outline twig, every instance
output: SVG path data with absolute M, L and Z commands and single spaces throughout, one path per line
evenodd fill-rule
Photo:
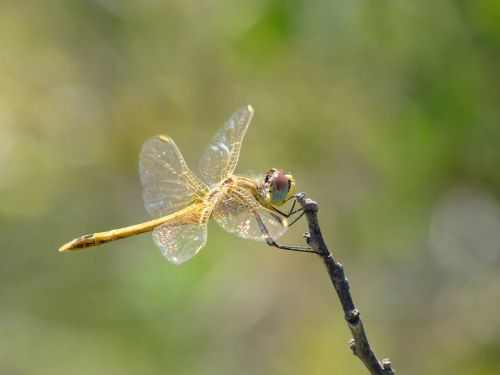
M 326 245 L 322 236 L 317 216 L 318 208 L 317 203 L 313 200 L 306 198 L 304 193 L 296 194 L 296 199 L 303 208 L 309 227 L 309 232 L 305 236 L 308 244 L 323 260 L 331 280 L 339 298 L 344 312 L 344 316 L 351 331 L 353 338 L 349 343 L 349 346 L 353 352 L 363 363 L 372 375 L 392 375 L 396 372 L 391 368 L 391 362 L 388 358 L 379 361 L 370 346 L 361 320 L 359 311 L 355 307 L 349 289 L 349 284 L 347 279 L 344 274 L 343 266 L 335 260 Z

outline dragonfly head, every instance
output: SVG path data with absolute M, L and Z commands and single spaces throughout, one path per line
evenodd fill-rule
M 281 170 L 273 168 L 268 171 L 264 178 L 264 186 L 268 193 L 269 199 L 271 204 L 276 205 L 282 205 L 294 195 L 296 190 L 295 185 L 295 181 L 292 175 L 286 174 Z

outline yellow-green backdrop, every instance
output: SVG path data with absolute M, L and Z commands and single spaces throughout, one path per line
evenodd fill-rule
M 80 253 L 60 255 L 56 248 L 77 235 L 134 224 L 149 219 L 143 207 L 137 165 L 141 144 L 152 135 L 163 133 L 173 137 L 194 171 L 204 146 L 233 111 L 247 103 L 257 110 L 243 145 L 238 171 L 259 174 L 277 166 L 295 174 L 298 189 L 319 201 L 321 225 L 327 241 L 344 266 L 375 351 L 381 357 L 390 356 L 400 374 L 500 374 L 500 150 L 499 82 L 500 4 L 496 0 L 474 1 L 273 1 L 49 0 L 1 1 L 0 10 L 0 374 L 366 374 L 365 369 L 346 347 L 350 336 L 328 278 L 319 259 L 312 256 L 282 252 L 229 235 L 211 223 L 206 248 L 190 262 L 176 267 L 164 260 L 147 234 Z M 282 240 L 299 244 L 306 225 L 300 222 Z

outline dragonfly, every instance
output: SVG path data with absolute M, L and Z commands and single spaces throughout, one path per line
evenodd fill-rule
M 283 245 L 276 242 L 304 213 L 301 208 L 295 209 L 295 195 L 296 187 L 294 177 L 280 169 L 272 168 L 261 178 L 255 178 L 233 175 L 238 161 L 243 139 L 254 113 L 253 107 L 249 105 L 237 110 L 217 133 L 200 159 L 199 168 L 202 178 L 198 178 L 188 167 L 180 151 L 172 139 L 165 135 L 159 135 L 151 138 L 145 142 L 140 153 L 139 169 L 143 192 L 143 198 L 146 210 L 153 219 L 143 223 L 117 229 L 80 236 L 60 247 L 58 252 L 70 252 L 99 245 L 139 234 L 152 231 L 154 243 L 168 261 L 174 264 L 180 264 L 195 256 L 207 243 L 207 223 L 212 219 L 228 232 L 245 239 L 260 241 L 283 250 L 289 250 L 311 252 L 310 247 Z M 292 199 L 293 203 L 287 214 L 278 208 Z

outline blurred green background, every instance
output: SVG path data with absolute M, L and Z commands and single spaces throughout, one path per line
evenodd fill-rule
M 0 374 L 367 374 L 348 348 L 349 332 L 321 261 L 313 256 L 279 252 L 262 244 L 238 239 L 211 223 L 207 247 L 188 263 L 175 267 L 163 259 L 148 234 L 79 253 L 61 256 L 55 249 L 77 235 L 129 225 L 149 219 L 143 207 L 137 164 L 141 144 L 152 135 L 163 133 L 173 137 L 194 171 L 204 146 L 235 109 L 250 103 L 257 110 L 244 142 L 237 172 L 263 173 L 273 166 L 294 173 L 299 189 L 319 201 L 322 229 L 339 262 L 343 263 L 370 339 L 379 358 L 390 356 L 399 374 L 500 374 L 500 133 L 499 86 L 500 3 L 496 1 L 309 1 L 195 2 L 148 0 L 3 1 L 0 5 Z M 302 221 L 281 240 L 286 243 L 301 243 L 306 226 Z

